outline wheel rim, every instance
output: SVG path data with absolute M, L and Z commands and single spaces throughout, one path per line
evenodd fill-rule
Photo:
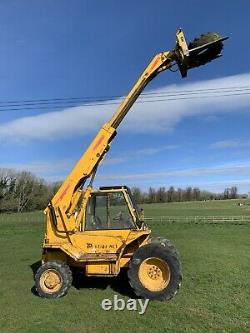
M 42 273 L 40 280 L 40 285 L 43 291 L 50 294 L 58 292 L 62 286 L 62 279 L 60 273 L 53 269 L 48 269 Z
M 139 270 L 139 279 L 143 286 L 150 291 L 155 292 L 164 290 L 168 285 L 170 281 L 170 270 L 169 266 L 166 262 L 159 258 L 153 257 L 144 260 L 141 264 Z

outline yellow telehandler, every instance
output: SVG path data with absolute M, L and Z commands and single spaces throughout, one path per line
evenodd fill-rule
M 63 296 L 67 293 L 72 283 L 72 271 L 79 268 L 85 276 L 100 276 L 113 277 L 118 275 L 121 269 L 126 268 L 130 284 L 134 291 L 139 297 L 164 301 L 169 299 L 178 291 L 182 280 L 181 265 L 178 252 L 170 241 L 161 237 L 155 238 L 150 238 L 151 231 L 145 223 L 143 215 L 134 201 L 129 188 L 125 186 L 100 187 L 98 190 L 91 187 L 98 167 L 108 151 L 115 136 L 117 128 L 131 107 L 145 87 L 153 78 L 163 71 L 177 65 L 182 77 L 186 76 L 189 69 L 203 65 L 220 56 L 225 38 L 221 38 L 217 33 L 208 33 L 203 35 L 187 45 L 183 32 L 180 28 L 176 34 L 176 45 L 174 49 L 156 54 L 110 120 L 105 123 L 45 209 L 46 219 L 46 229 L 43 246 L 42 263 L 35 275 L 35 284 L 37 292 L 41 297 L 56 298 Z

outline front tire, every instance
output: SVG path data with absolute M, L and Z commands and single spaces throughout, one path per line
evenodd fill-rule
M 179 259 L 180 255 L 174 244 L 168 239 L 161 237 L 154 237 L 149 240 L 150 243 L 153 243 L 164 246 L 165 247 L 169 250 L 173 252 Z
M 40 266 L 35 275 L 35 285 L 37 292 L 40 297 L 47 298 L 59 298 L 66 295 L 72 283 L 72 273 L 68 265 L 63 262 L 57 261 L 49 261 Z
M 170 248 L 155 243 L 151 243 L 141 247 L 135 253 L 130 263 L 128 273 L 129 282 L 135 293 L 138 296 L 149 299 L 154 300 L 166 301 L 172 298 L 177 292 L 181 284 L 182 279 L 181 266 L 177 253 L 177 252 Z

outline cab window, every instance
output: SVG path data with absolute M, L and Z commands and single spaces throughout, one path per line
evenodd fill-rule
M 114 192 L 112 193 L 92 194 L 89 200 L 86 210 L 86 221 L 85 230 L 110 229 L 130 229 L 135 227 L 133 221 L 132 217 L 129 211 L 126 201 L 122 192 Z

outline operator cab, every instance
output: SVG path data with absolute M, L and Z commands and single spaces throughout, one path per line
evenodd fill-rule
M 99 190 L 93 190 L 89 199 L 86 209 L 85 230 L 118 230 L 131 229 L 133 230 L 141 228 L 143 223 L 142 218 L 139 213 L 137 206 L 134 201 L 130 189 L 126 186 L 117 186 L 113 187 L 100 187 Z

